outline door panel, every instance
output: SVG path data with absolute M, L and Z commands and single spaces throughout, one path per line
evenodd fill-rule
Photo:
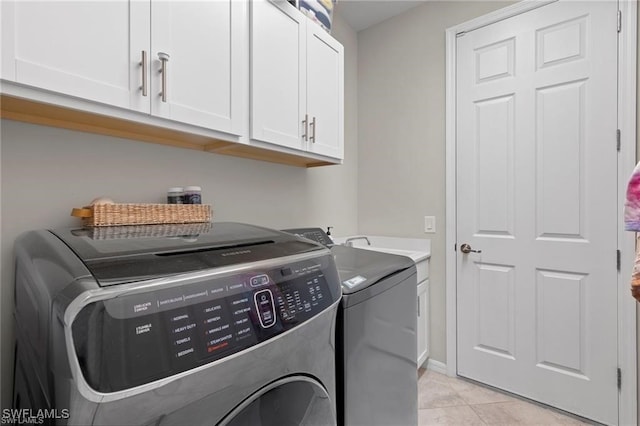
M 584 152 L 585 142 L 584 138 L 586 101 L 585 94 L 588 80 L 579 80 L 537 90 L 536 132 L 538 136 L 536 158 L 536 207 L 536 236 L 542 238 L 576 238 L 583 239 L 581 232 L 585 225 L 584 221 L 585 211 L 581 208 L 585 200 Z M 560 210 L 564 214 L 556 214 Z
M 513 94 L 500 97 L 486 100 L 480 100 L 475 103 L 475 110 L 477 126 L 475 158 L 476 162 L 474 171 L 477 177 L 475 182 L 478 199 L 476 209 L 477 219 L 476 233 L 484 235 L 503 236 L 514 236 L 514 160 L 513 156 L 514 130 L 514 114 L 515 100 Z
M 343 158 L 343 112 L 341 108 L 343 104 L 343 89 L 342 84 L 344 72 L 342 46 L 328 35 L 320 26 L 308 25 L 307 48 L 307 109 L 312 125 L 310 129 L 310 142 L 308 146 L 312 152 L 337 158 Z
M 458 250 L 457 268 L 458 356 L 459 374 L 604 423 L 617 423 L 617 274 L 615 256 L 617 248 L 617 153 L 615 140 L 617 124 L 617 57 L 616 2 L 580 2 L 560 1 L 464 34 L 457 41 L 457 224 L 458 246 L 466 242 L 477 252 L 463 253 Z
M 243 83 L 241 70 L 241 39 L 244 15 L 244 3 L 231 0 L 219 0 L 210 2 L 194 1 L 175 2 L 153 1 L 151 5 L 152 18 L 151 35 L 151 106 L 152 114 L 179 121 L 234 134 L 241 134 L 241 113 L 240 88 Z M 161 52 L 170 55 L 166 65 L 167 74 L 166 103 L 162 99 L 162 63 L 158 56 Z
M 537 335 L 537 362 L 540 367 L 554 369 L 558 372 L 573 375 L 582 375 L 586 380 L 584 360 L 586 338 L 583 318 L 585 314 L 585 291 L 587 287 L 586 276 L 582 274 L 561 273 L 553 271 L 538 270 L 536 275 Z
M 142 51 L 149 48 L 149 3 L 123 0 L 97 2 L 59 1 L 2 1 L 3 28 L 2 33 L 3 78 L 39 88 L 120 107 L 146 112 L 150 111 L 148 99 L 142 96 L 140 88 L 142 84 Z
M 279 8 L 278 4 L 262 0 L 251 1 L 251 138 L 297 149 L 306 149 L 306 143 L 302 136 L 305 132 L 302 123 L 305 118 L 306 104 L 305 78 L 306 74 L 306 26 L 302 19 L 307 19 L 301 14 L 290 14 Z
M 515 59 L 515 38 L 510 38 L 505 40 L 501 41 L 476 49 L 476 59 L 475 63 L 477 76 L 476 83 L 481 83 L 507 77 L 513 77 L 514 73 Z
M 556 24 L 547 27 L 536 31 L 536 47 L 537 69 L 568 63 L 567 62 L 585 58 L 586 38 L 587 32 L 586 28 L 588 19 L 585 15 L 580 17 Z
M 475 347 L 482 351 L 513 359 L 515 352 L 515 313 L 514 308 L 515 280 L 514 268 L 509 265 L 476 264 L 476 274 L 475 297 L 476 303 L 475 307 L 476 313 L 475 323 L 477 327 Z

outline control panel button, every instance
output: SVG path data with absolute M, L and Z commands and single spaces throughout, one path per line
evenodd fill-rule
M 282 276 L 284 276 L 284 277 L 292 275 L 292 269 L 289 267 L 285 267 L 287 268 L 282 268 L 281 271 Z
M 265 274 L 261 274 L 263 275 L 258 275 L 250 278 L 250 285 L 253 287 L 258 287 L 263 286 L 269 284 L 269 277 Z
M 265 289 L 257 292 L 254 295 L 254 299 L 257 312 L 260 323 L 263 328 L 268 328 L 272 326 L 276 323 L 276 314 L 274 301 L 272 293 L 269 289 Z

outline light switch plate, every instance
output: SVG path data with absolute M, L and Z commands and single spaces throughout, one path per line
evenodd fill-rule
M 427 233 L 435 233 L 436 231 L 436 223 L 435 216 L 424 216 L 424 232 Z

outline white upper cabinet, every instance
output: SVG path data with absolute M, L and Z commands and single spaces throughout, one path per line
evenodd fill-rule
M 341 162 L 343 156 L 344 53 L 342 45 L 285 0 L 110 0 L 106 1 L 64 0 L 0 0 L 1 67 L 0 110 L 5 118 L 32 122 L 263 160 L 308 167 Z
M 234 134 L 242 131 L 242 92 L 244 74 L 241 70 L 247 3 L 233 0 L 199 1 L 138 1 L 111 0 L 107 1 L 7 1 L 2 3 L 3 49 L 2 78 L 31 86 L 106 104 L 147 113 L 185 123 Z M 161 57 L 166 59 L 163 74 Z
M 251 139 L 306 151 L 339 159 L 343 158 L 344 131 L 343 114 L 344 55 L 342 45 L 322 29 L 285 1 L 254 0 L 252 4 L 251 19 Z
M 300 77 L 305 75 L 306 62 L 302 60 L 306 55 L 306 17 L 301 14 L 286 14 L 266 0 L 257 0 L 252 2 L 251 21 L 251 138 L 257 140 L 297 149 L 305 149 L 301 124 L 306 110 L 306 100 L 305 81 Z
M 182 122 L 236 134 L 242 132 L 242 87 L 246 84 L 242 79 L 243 26 L 246 19 L 246 8 L 243 2 L 231 0 L 201 1 L 155 1 L 151 2 L 151 50 L 150 66 L 152 76 L 150 90 L 152 114 Z M 163 76 L 163 61 L 161 57 L 165 59 Z
M 343 125 L 344 81 L 343 47 L 325 31 L 317 25 L 308 25 L 307 38 L 307 109 L 310 122 L 308 149 L 312 152 L 338 158 L 343 158 Z
M 2 78 L 23 84 L 81 98 L 138 111 L 149 112 L 150 104 L 141 97 L 142 76 L 141 55 L 143 50 L 148 50 L 150 41 L 149 3 L 137 1 L 105 1 L 99 2 L 77 1 L 2 1 Z

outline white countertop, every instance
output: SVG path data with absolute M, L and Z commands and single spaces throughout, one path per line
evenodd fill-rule
M 431 253 L 431 241 L 428 239 L 421 239 L 383 236 L 361 235 L 352 235 L 354 236 L 337 237 L 333 237 L 334 244 L 343 244 L 347 238 L 360 237 L 367 237 L 371 245 L 368 245 L 364 239 L 353 240 L 353 247 L 399 255 L 403 255 L 411 258 L 417 263 L 430 257 Z

